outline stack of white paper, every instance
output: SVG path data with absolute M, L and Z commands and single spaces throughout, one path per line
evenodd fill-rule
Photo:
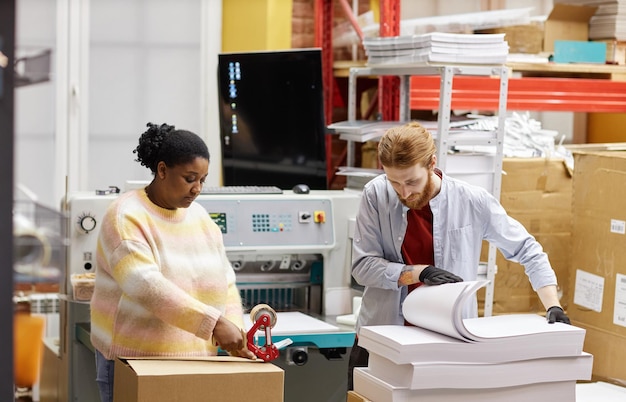
M 508 53 L 508 45 L 504 38 L 504 34 L 462 34 L 434 32 L 426 34 L 409 36 L 365 38 L 362 43 L 368 56 L 368 65 L 383 65 L 444 64 L 475 64 L 488 65 L 505 63 Z
M 466 319 L 462 318 L 463 310 L 478 289 L 485 285 L 487 281 L 473 281 L 435 286 L 422 286 L 410 293 L 402 306 L 405 319 L 416 326 L 363 326 L 359 333 L 359 344 L 370 352 L 369 367 L 354 369 L 354 390 L 364 396 L 378 402 L 449 400 L 460 398 L 465 401 L 527 401 L 536 398 L 543 400 L 575 400 L 576 380 L 587 380 L 591 378 L 593 356 L 582 351 L 585 329 L 561 323 L 548 324 L 545 318 L 535 314 L 506 315 Z
M 388 129 L 400 126 L 407 124 L 407 122 L 397 121 L 350 120 L 336 122 L 326 126 L 330 131 L 339 135 L 340 139 L 348 141 L 360 142 L 371 141 L 378 141 Z M 484 139 L 495 139 L 495 130 L 468 129 L 471 125 L 479 123 L 487 118 L 482 117 L 449 122 L 448 127 L 448 134 L 451 140 L 457 139 L 460 136 L 465 139 L 473 139 L 484 143 Z M 425 128 L 432 134 L 434 138 L 437 138 L 437 121 L 413 120 Z

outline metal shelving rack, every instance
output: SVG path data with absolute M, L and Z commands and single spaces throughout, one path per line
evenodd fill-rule
M 410 119 L 410 80 L 412 76 L 440 76 L 440 86 L 437 129 L 435 137 L 437 149 L 438 167 L 445 171 L 450 147 L 465 145 L 495 146 L 490 192 L 499 200 L 501 188 L 501 177 L 503 158 L 503 143 L 506 117 L 509 69 L 503 65 L 434 65 L 394 66 L 390 65 L 374 67 L 352 67 L 349 72 L 348 95 L 348 121 L 357 121 L 357 79 L 364 76 L 399 77 L 399 120 L 407 123 Z M 497 103 L 498 128 L 493 132 L 476 135 L 472 132 L 450 135 L 450 120 L 452 100 L 452 87 L 455 76 L 480 76 L 495 77 L 499 79 L 499 87 Z M 494 283 L 496 271 L 496 247 L 490 244 L 486 270 L 486 279 L 490 280 L 486 288 L 484 311 L 484 316 L 491 316 L 493 309 Z M 354 166 L 355 157 L 354 152 L 354 141 L 347 141 L 347 166 Z

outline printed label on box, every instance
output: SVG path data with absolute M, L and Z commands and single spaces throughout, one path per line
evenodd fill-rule
M 626 275 L 622 274 L 617 274 L 616 277 L 615 300 L 614 301 L 614 317 L 613 322 L 614 324 L 626 327 Z
M 611 219 L 611 225 L 610 229 L 611 233 L 624 234 L 626 234 L 626 221 Z
M 586 272 L 579 269 L 576 272 L 576 277 L 574 293 L 574 303 L 598 312 L 602 312 L 602 307 L 604 283 L 604 279 L 603 277 Z

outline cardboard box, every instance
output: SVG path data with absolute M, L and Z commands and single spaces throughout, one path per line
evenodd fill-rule
M 504 33 L 505 37 L 504 40 L 508 43 L 509 49 L 509 53 L 513 53 L 536 54 L 542 52 L 543 40 L 543 31 L 541 27 L 536 24 L 527 24 L 525 25 L 519 25 L 481 30 L 475 31 L 475 33 L 488 34 Z
M 612 334 L 583 322 L 572 320 L 572 324 L 585 329 L 586 331 L 583 349 L 584 351 L 593 355 L 592 379 L 626 386 L 626 348 L 620 347 L 626 343 L 626 337 L 618 334 Z
M 626 41 L 619 41 L 615 39 L 606 39 L 602 40 L 597 40 L 597 42 L 601 42 L 606 44 L 606 61 L 612 63 L 620 65 L 626 64 Z
M 531 158 L 504 158 L 503 163 L 503 171 L 500 201 L 509 215 L 522 223 L 525 227 L 540 243 L 549 257 L 552 266 L 556 273 L 562 295 L 561 301 L 566 309 L 569 280 L 571 249 L 571 213 L 572 179 L 563 159 Z M 495 279 L 493 313 L 496 314 L 533 312 L 542 313 L 546 310 L 531 286 L 522 265 L 506 260 L 498 251 L 496 262 L 498 269 Z M 485 241 L 482 260 L 486 261 L 488 246 Z
M 92 297 L 95 287 L 95 273 L 85 273 L 81 274 L 71 274 L 71 283 L 73 290 L 73 296 L 74 300 L 81 301 L 90 301 Z
M 114 394 L 114 402 L 197 402 L 202 401 L 221 402 L 244 401 L 269 402 L 284 401 L 284 371 L 271 363 L 265 363 L 260 360 L 253 361 L 241 358 L 223 357 L 202 359 L 187 359 L 149 358 L 117 359 L 115 363 Z
M 626 196 L 626 152 L 622 151 L 574 153 L 572 253 L 572 272 L 570 276 L 570 301 L 568 311 L 570 318 L 588 330 L 585 350 L 596 355 L 593 374 L 608 378 L 626 379 L 626 361 L 619 345 L 624 343 L 626 336 L 626 211 L 624 200 Z
M 509 53 L 525 53 L 530 54 L 547 53 L 554 54 L 556 40 L 575 41 L 587 42 L 589 38 L 589 21 L 596 12 L 597 7 L 586 6 L 557 3 L 542 25 L 538 23 L 501 27 L 474 31 L 477 33 L 505 33 L 505 39 L 509 46 Z
M 570 144 L 563 146 L 568 150 L 573 153 L 577 153 L 586 152 L 586 153 L 602 151 L 626 151 L 626 142 L 608 142 L 606 143 L 599 143 L 577 144 Z
M 584 41 L 588 41 L 589 37 L 589 22 L 596 11 L 598 7 L 591 7 L 556 3 L 544 24 L 543 51 L 551 53 L 554 51 L 554 40 Z
M 354 391 L 348 391 L 347 398 L 347 402 L 372 402 L 371 400 L 366 398 Z

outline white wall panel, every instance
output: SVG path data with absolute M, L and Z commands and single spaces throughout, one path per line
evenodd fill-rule
M 14 102 L 14 171 L 15 183 L 22 185 L 33 191 L 41 202 L 47 205 L 57 207 L 58 203 L 53 199 L 54 165 L 55 99 L 54 64 L 55 52 L 56 24 L 55 15 L 56 5 L 54 1 L 44 0 L 16 0 L 16 57 L 22 57 L 36 54 L 46 49 L 52 49 L 52 81 L 16 88 Z
M 143 94 L 144 100 L 144 109 L 142 113 L 142 118 L 158 122 L 166 122 L 174 125 L 178 128 L 184 128 L 200 134 L 201 121 L 198 106 L 201 94 L 200 79 L 200 58 L 199 47 L 191 48 L 179 47 L 177 48 L 161 48 L 155 49 L 151 48 L 146 52 L 144 73 L 145 85 Z
M 141 118 L 146 85 L 144 71 L 146 69 L 144 51 L 134 47 L 112 46 L 100 46 L 91 46 L 90 53 L 90 138 L 94 135 L 128 136 L 134 134 L 137 138 L 145 124 Z
M 112 136 L 100 135 L 91 137 L 89 149 L 90 153 L 90 164 L 99 168 L 90 181 L 91 190 L 100 189 L 105 189 L 111 186 L 117 186 L 122 189 L 126 180 L 151 180 L 152 177 L 148 169 L 135 162 L 136 155 L 132 151 L 137 145 L 137 139 L 139 134 L 132 133 L 132 135 L 122 136 Z
M 110 185 L 122 186 L 126 180 L 146 180 L 151 178 L 149 171 L 134 160 L 136 156 L 132 152 L 148 122 L 172 124 L 179 128 L 185 128 L 200 134 L 201 120 L 199 104 L 201 99 L 200 33 L 201 29 L 201 0 L 170 1 L 166 0 L 91 0 L 90 87 L 89 146 L 89 170 L 87 190 L 105 188 Z
M 401 14 L 403 19 L 407 19 L 445 15 L 468 13 L 487 11 L 481 7 L 491 2 L 483 0 L 401 0 Z M 553 0 L 504 0 L 502 1 L 492 1 L 493 4 L 503 3 L 505 9 L 509 9 L 533 7 L 531 15 L 535 16 L 548 14 L 552 8 Z

